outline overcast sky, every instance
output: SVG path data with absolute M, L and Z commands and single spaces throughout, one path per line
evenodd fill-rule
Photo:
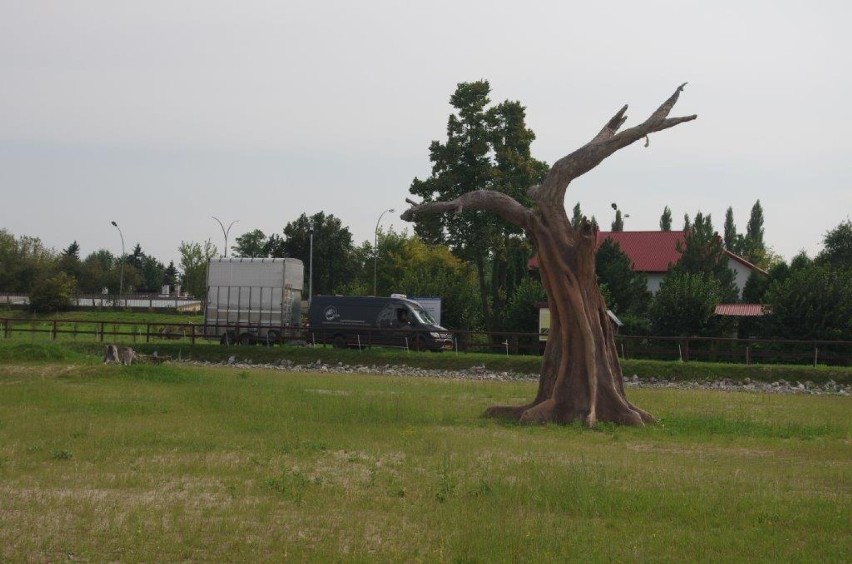
M 303 212 L 335 214 L 352 231 L 356 245 L 370 239 L 384 209 L 383 228 L 406 228 L 400 217 L 412 178 L 429 176 L 428 146 L 432 140 L 445 140 L 450 96 L 459 82 L 489 79 L 493 101 L 518 100 L 527 108 L 528 125 L 537 135 L 532 154 L 550 163 L 588 141 L 622 104 L 629 104 L 627 127 L 645 119 L 682 81 L 689 83 L 672 115 L 698 114 L 698 120 L 657 134 L 618 153 L 572 184 L 565 203 L 569 209 L 577 202 L 606 229 L 613 220 L 612 201 L 628 214 L 626 230 L 655 230 L 667 204 L 679 229 L 684 213 L 708 212 L 721 232 L 726 208 L 732 205 L 739 230 L 744 232 L 752 205 L 759 198 L 764 209 L 766 243 L 787 260 L 802 249 L 814 256 L 825 232 L 852 215 L 852 32 L 852 3 L 837 1 L 548 1 L 240 1 L 0 1 L 0 226 L 17 235 L 33 235 L 59 251 L 76 239 L 84 256 L 103 247 L 118 254 L 122 243 L 110 220 L 120 224 L 129 252 L 136 243 L 161 261 L 177 260 L 180 241 L 224 243 L 222 231 L 211 215 L 233 225 L 229 242 L 253 228 L 276 234 Z

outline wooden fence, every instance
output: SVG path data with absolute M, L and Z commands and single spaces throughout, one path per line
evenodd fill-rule
M 620 357 L 628 359 L 642 359 L 719 362 L 750 364 L 794 364 L 852 366 L 852 341 L 784 340 L 686 337 L 629 336 L 616 336 L 616 344 Z M 63 341 L 78 341 L 83 340 L 111 343 L 143 343 L 173 341 L 192 343 L 219 343 L 219 337 L 208 338 L 203 324 L 165 324 L 117 321 L 31 320 L 0 318 L 0 338 Z M 544 345 L 537 333 L 466 331 L 446 331 L 452 335 L 454 350 L 461 352 L 484 352 L 508 355 L 541 355 Z M 296 342 L 310 345 L 322 341 L 305 326 L 274 327 L 283 342 Z M 366 347 L 372 346 L 377 331 L 363 328 L 357 342 Z M 276 342 L 265 342 L 261 339 L 257 344 L 279 344 Z M 256 328 L 234 328 L 238 332 Z M 209 335 L 215 332 L 208 327 Z

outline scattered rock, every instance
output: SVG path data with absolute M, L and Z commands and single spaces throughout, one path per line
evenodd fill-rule
M 340 362 L 334 365 L 326 365 L 320 360 L 303 365 L 297 364 L 287 359 L 282 359 L 267 365 L 253 364 L 247 361 L 238 363 L 232 355 L 227 362 L 229 366 L 243 369 L 250 368 L 261 368 L 283 370 L 294 372 L 312 372 L 379 375 L 467 380 L 512 381 L 538 381 L 538 374 L 526 374 L 503 371 L 492 371 L 482 364 L 467 369 L 457 370 L 441 370 L 417 368 L 404 365 L 393 366 L 388 364 L 381 366 L 345 365 Z M 720 380 L 680 381 L 654 377 L 644 379 L 634 374 L 624 378 L 625 385 L 630 387 L 645 388 L 668 388 L 701 389 L 731 392 L 771 393 L 776 394 L 852 395 L 852 386 L 838 384 L 832 381 L 817 385 L 811 382 L 790 384 L 784 380 L 769 382 L 756 381 L 746 378 L 740 382 L 726 378 Z M 203 362 L 183 361 L 190 364 L 209 365 L 213 363 Z

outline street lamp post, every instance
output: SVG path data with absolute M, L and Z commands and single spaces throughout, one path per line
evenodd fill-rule
M 387 209 L 382 212 L 379 217 L 374 232 L 374 290 L 373 295 L 377 297 L 377 268 L 378 248 L 377 241 L 378 231 L 379 225 L 384 214 L 389 212 L 394 213 L 395 209 Z
M 230 223 L 227 229 L 224 227 L 223 223 L 219 219 L 214 216 L 211 217 L 218 222 L 223 233 L 225 243 L 224 254 L 224 258 L 227 258 L 228 242 L 228 237 L 230 230 L 233 225 L 240 220 L 235 220 Z
M 120 235 L 122 248 L 122 254 L 120 274 L 119 302 L 121 303 L 123 292 L 124 262 L 125 264 L 125 246 L 123 234 L 116 221 L 111 221 L 111 225 L 113 225 L 118 231 Z

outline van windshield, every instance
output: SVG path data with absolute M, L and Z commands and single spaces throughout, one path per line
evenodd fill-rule
M 412 308 L 412 312 L 419 321 L 424 324 L 437 325 L 437 323 L 431 316 L 427 311 L 421 308 Z

